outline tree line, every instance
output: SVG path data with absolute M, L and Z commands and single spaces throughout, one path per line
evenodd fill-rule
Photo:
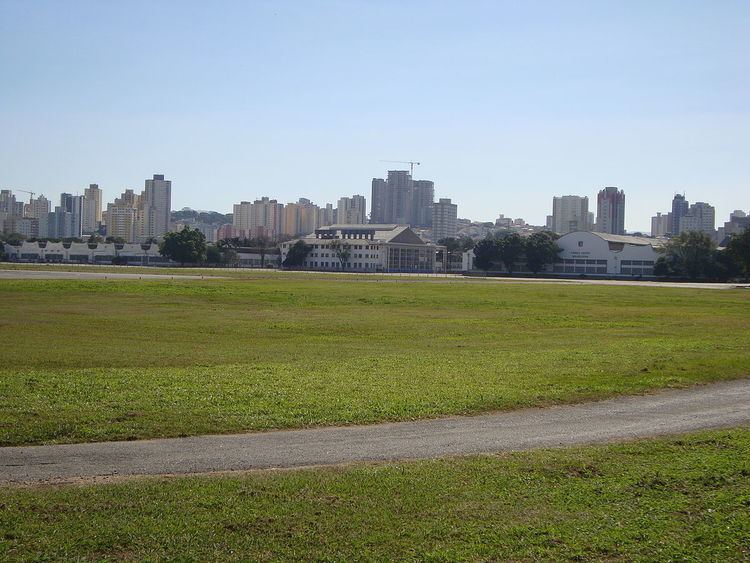
M 535 274 L 543 270 L 546 265 L 554 263 L 562 249 L 555 242 L 560 236 L 549 231 L 542 231 L 523 237 L 517 233 L 493 233 L 476 243 L 474 247 L 474 266 L 485 272 L 505 269 L 509 274 L 513 273 L 517 264 L 524 264 L 528 270 Z
M 714 241 L 706 233 L 695 231 L 685 232 L 669 240 L 661 250 L 662 255 L 657 260 L 654 267 L 654 275 L 660 277 L 716 280 L 721 281 L 737 278 L 750 278 L 750 227 L 743 232 L 731 236 L 725 248 L 719 249 Z

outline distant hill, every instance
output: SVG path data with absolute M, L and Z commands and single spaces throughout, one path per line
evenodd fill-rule
M 214 225 L 220 225 L 230 223 L 232 222 L 232 214 L 224 214 L 214 211 L 200 211 L 187 208 L 180 210 L 171 212 L 171 220 L 174 222 L 179 221 L 183 221 L 190 218 L 196 222 Z

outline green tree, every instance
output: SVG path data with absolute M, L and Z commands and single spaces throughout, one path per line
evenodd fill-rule
M 220 264 L 223 260 L 224 256 L 220 248 L 214 245 L 208 245 L 206 248 L 206 262 L 212 264 Z
M 96 234 L 91 234 L 88 239 L 87 241 L 89 245 L 95 245 L 103 242 L 103 238 L 100 235 Z
M 519 261 L 524 252 L 524 242 L 521 236 L 517 233 L 511 233 L 499 239 L 499 256 L 500 260 L 504 265 L 509 273 L 512 274 L 515 263 Z
M 124 238 L 123 237 L 107 236 L 105 240 L 106 243 L 122 244 L 126 244 L 126 242 Z
M 348 243 L 339 239 L 335 239 L 331 241 L 329 249 L 330 248 L 340 263 L 342 271 L 346 268 L 346 265 L 349 261 L 351 254 L 351 245 Z
M 743 233 L 733 235 L 730 239 L 726 248 L 726 252 L 736 265 L 737 269 L 745 276 L 750 276 L 750 226 Z
M 445 255 L 446 264 L 445 266 L 446 270 L 453 270 L 452 266 L 454 259 L 455 254 L 461 251 L 461 242 L 459 239 L 452 237 L 449 237 L 438 240 L 438 244 L 445 247 L 446 257 Z
M 524 240 L 524 252 L 526 256 L 526 264 L 530 271 L 536 274 L 543 269 L 545 265 L 553 263 L 561 250 L 558 246 L 555 241 L 558 237 L 555 234 L 548 231 L 543 231 L 532 234 Z
M 304 241 L 300 239 L 290 247 L 286 257 L 283 262 L 283 267 L 298 267 L 302 266 L 307 255 L 312 251 L 313 247 L 304 243 Z
M 204 261 L 206 254 L 206 246 L 205 237 L 202 232 L 186 226 L 181 231 L 165 233 L 163 241 L 159 245 L 159 252 L 163 256 L 179 263 L 184 266 L 185 263 L 195 263 Z
M 678 277 L 687 277 L 691 279 L 696 279 L 700 277 L 710 277 L 714 254 L 715 245 L 711 238 L 705 233 L 697 231 L 690 231 L 681 233 L 666 243 L 662 250 L 665 254 L 664 258 L 671 275 Z
M 497 266 L 497 265 L 500 260 L 500 253 L 499 242 L 497 239 L 488 237 L 478 242 L 474 248 L 474 253 L 475 257 L 474 262 L 474 266 L 486 272 Z
M 255 247 L 259 252 L 261 256 L 261 267 L 265 267 L 265 259 L 267 252 L 269 248 L 269 241 L 268 237 L 264 236 L 258 236 L 253 241 Z

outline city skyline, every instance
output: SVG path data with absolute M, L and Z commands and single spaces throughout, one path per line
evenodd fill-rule
M 370 178 L 382 176 L 382 159 L 420 160 L 414 177 L 435 180 L 435 198 L 448 197 L 458 204 L 461 216 L 490 222 L 500 213 L 543 225 L 553 195 L 578 194 L 593 199 L 602 186 L 617 186 L 628 194 L 627 231 L 647 231 L 652 214 L 666 211 L 674 194 L 685 192 L 692 201 L 710 200 L 719 218 L 748 203 L 736 200 L 750 188 L 746 163 L 750 117 L 748 110 L 750 8 L 740 1 L 706 5 L 673 2 L 557 5 L 476 2 L 470 11 L 448 3 L 390 4 L 321 2 L 314 7 L 296 3 L 228 3 L 219 11 L 198 3 L 0 2 L 0 70 L 6 79 L 0 97 L 0 186 L 46 193 L 82 191 L 90 183 L 99 183 L 107 200 L 141 183 L 132 170 L 163 170 L 180 188 L 173 206 L 229 211 L 234 203 L 272 192 L 281 201 L 294 201 L 301 195 L 333 204 L 341 194 L 366 193 Z

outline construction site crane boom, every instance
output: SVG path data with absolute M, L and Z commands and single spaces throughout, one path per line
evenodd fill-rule
M 410 165 L 410 175 L 413 176 L 413 171 L 414 165 L 418 165 L 422 164 L 420 162 L 412 161 L 402 161 L 384 160 L 380 160 L 380 162 L 408 164 Z
M 32 202 L 35 194 L 35 192 L 26 190 L 19 190 L 21 189 L 17 190 L 17 191 L 25 193 L 30 194 L 30 203 Z

